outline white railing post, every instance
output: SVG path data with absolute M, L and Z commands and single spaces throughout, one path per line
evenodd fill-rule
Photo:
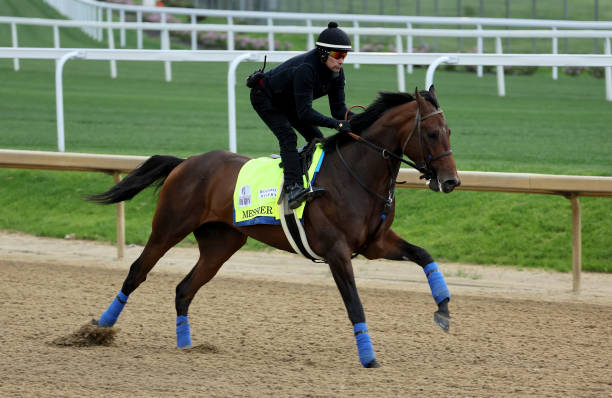
M 309 32 L 307 35 L 307 50 L 310 50 L 314 48 L 315 46 L 314 37 L 313 39 L 313 34 Z M 312 27 L 312 21 L 309 19 L 307 19 L 306 22 L 306 26 L 310 28 Z
M 235 49 L 234 34 L 234 33 L 233 29 L 231 29 L 227 31 L 227 49 L 231 51 Z M 227 22 L 230 28 L 234 27 L 233 21 L 233 17 L 232 16 L 228 16 L 227 18 Z
M 556 55 L 557 53 L 558 55 L 558 38 L 553 36 L 552 41 L 552 53 Z M 558 67 L 553 65 L 552 70 L 552 77 L 553 81 L 558 79 Z M 557 31 L 557 27 L 553 27 L 552 29 L 553 31 Z
M 107 8 L 107 12 L 108 32 L 108 46 L 110 50 L 115 49 L 114 38 L 114 33 L 111 26 L 112 18 L 112 10 L 109 8 Z M 117 77 L 117 73 L 116 60 L 112 59 L 110 62 L 110 72 L 113 79 Z
M 60 43 L 59 26 L 54 24 L 53 29 L 54 48 L 59 49 L 60 47 Z M 56 58 L 55 62 L 57 66 L 57 64 L 58 60 Z
M 123 49 L 126 45 L 126 39 L 125 32 L 125 28 L 122 27 L 120 30 L 120 45 Z M 123 10 L 120 10 L 120 22 L 123 23 L 125 22 L 125 10 L 121 9 Z
M 62 76 L 63 68 L 67 60 L 76 57 L 83 57 L 82 52 L 78 51 L 72 51 L 62 56 L 56 64 L 56 71 L 55 75 L 56 85 L 56 107 L 57 129 L 57 134 L 58 152 L 65 152 L 64 125 L 64 118 L 63 95 L 63 83 Z
M 143 31 L 141 27 L 140 26 L 137 30 L 137 48 L 142 50 L 143 46 Z M 142 24 L 143 20 L 143 15 L 141 10 L 138 10 L 137 13 L 136 17 L 137 21 L 138 24 Z
M 268 45 L 269 51 L 273 51 L 275 50 L 274 39 L 274 34 L 270 29 L 267 36 L 268 40 Z M 267 24 L 269 27 L 273 27 L 273 19 L 271 18 L 267 18 Z
M 353 28 L 354 26 L 356 32 L 354 35 L 354 40 L 353 51 L 358 52 L 360 51 L 360 36 L 358 32 L 357 34 L 359 27 L 359 23 L 356 19 L 353 22 Z M 357 64 L 353 64 L 355 69 L 359 69 L 361 65 Z
M 498 95 L 504 98 L 505 94 L 505 86 L 504 69 L 504 65 L 497 65 L 496 70 L 497 68 Z M 503 54 L 502 46 L 502 42 L 501 37 L 496 37 L 496 54 Z
M 483 39 L 480 35 L 477 39 L 477 51 L 478 55 L 483 53 Z M 483 66 L 478 64 L 477 69 L 477 74 L 478 78 L 483 76 Z M 477 27 L 478 32 L 482 31 L 482 27 L 479 23 Z
M 54 48 L 59 49 L 60 47 L 60 40 L 59 27 L 58 25 L 54 25 L 53 28 L 53 34 L 54 44 Z
M 604 67 L 605 73 L 606 94 L 606 98 L 608 101 L 612 101 L 612 67 L 609 66 Z M 604 53 L 609 56 L 611 53 L 611 42 L 610 37 L 606 37 L 604 41 Z
M 572 263 L 573 285 L 573 291 L 577 293 L 580 289 L 582 263 L 581 262 L 582 247 L 581 242 L 581 215 L 579 199 L 577 194 L 573 193 L 569 197 L 572 209 Z
M 412 34 L 408 34 L 406 40 L 406 51 L 404 52 L 410 53 L 414 52 L 413 51 L 413 38 Z M 412 74 L 413 72 L 413 66 L 412 64 L 408 64 L 407 66 L 406 64 L 407 69 L 407 73 Z M 408 29 L 412 29 L 412 24 L 407 22 L 406 26 Z
M 102 22 L 103 20 L 103 11 L 101 7 L 96 6 L 96 12 L 97 16 L 96 18 L 97 22 Z M 103 39 L 104 32 L 103 28 L 99 27 L 98 29 L 97 27 L 97 39 L 98 41 L 102 41 Z
M 455 56 L 442 56 L 433 61 L 429 66 L 426 72 L 425 86 L 425 90 L 428 90 L 434 82 L 434 74 L 436 69 L 440 64 L 444 63 L 455 64 L 459 62 L 459 58 Z
M 194 29 L 191 32 L 191 48 L 194 52 L 198 49 L 197 44 L 198 46 L 197 37 L 197 33 Z M 197 19 L 195 14 L 191 14 L 190 18 L 192 26 L 195 27 L 196 25 Z
M 236 136 L 236 97 L 235 93 L 236 77 L 236 69 L 241 62 L 251 57 L 251 53 L 245 53 L 240 55 L 230 62 L 228 73 L 228 111 L 229 133 L 229 151 L 236 153 L 237 151 Z
M 86 4 L 82 4 L 84 19 L 88 21 L 92 21 L 95 20 L 95 15 L 92 11 L 92 7 Z M 95 28 L 91 27 L 87 28 L 86 27 L 86 32 L 90 37 L 95 38 Z
M 404 65 L 402 64 L 398 64 L 397 67 L 398 89 L 398 91 L 403 92 L 405 92 L 405 78 Z M 399 34 L 396 37 L 396 52 L 401 54 L 402 50 L 402 38 Z
M 163 26 L 161 41 L 162 50 L 167 51 L 170 49 L 170 41 L 169 32 L 166 26 L 166 22 L 167 14 L 162 12 L 161 17 L 161 22 Z M 171 61 L 164 61 L 164 65 L 165 77 L 166 82 L 170 82 L 172 80 L 171 69 Z
M 14 48 L 18 48 L 18 39 L 17 28 L 16 23 L 12 22 L 11 25 L 12 46 Z M 13 60 L 14 68 L 15 71 L 19 71 L 20 67 L 20 63 L 18 58 L 14 58 Z
M 125 242 L 125 201 L 117 202 L 116 215 L 117 241 L 117 255 L 119 259 L 124 258 Z M 116 171 L 112 174 L 115 184 L 118 184 L 121 180 L 120 172 Z

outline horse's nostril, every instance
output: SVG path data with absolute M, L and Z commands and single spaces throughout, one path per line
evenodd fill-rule
M 452 191 L 457 187 L 460 185 L 460 181 L 458 179 L 452 178 L 453 179 L 446 180 L 442 185 L 442 190 L 446 193 L 448 193 Z

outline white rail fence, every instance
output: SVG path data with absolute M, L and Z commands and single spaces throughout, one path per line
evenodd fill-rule
M 572 209 L 572 246 L 573 290 L 577 293 L 580 289 L 580 281 L 582 262 L 581 232 L 582 228 L 579 196 L 612 197 L 612 177 L 572 176 L 517 173 L 503 173 L 460 171 L 459 176 L 463 182 L 458 190 L 562 195 L 571 201 Z M 0 167 L 22 169 L 43 169 L 48 170 L 102 172 L 113 175 L 115 183 L 120 182 L 120 173 L 127 173 L 145 161 L 148 157 L 73 153 L 64 153 L 0 149 Z M 124 203 L 120 201 L 117 205 L 116 221 L 117 229 L 117 253 L 119 258 L 124 257 L 125 237 L 125 216 Z M 400 169 L 399 179 L 405 181 L 398 187 L 427 189 L 416 170 Z
M 29 59 L 56 59 L 56 95 L 58 150 L 64 152 L 63 67 L 70 58 L 93 60 L 111 60 L 111 77 L 117 76 L 116 60 L 145 61 L 166 61 L 166 80 L 171 81 L 170 62 L 229 62 L 228 75 L 228 98 L 229 150 L 237 152 L 236 127 L 236 109 L 235 98 L 236 70 L 239 64 L 244 61 L 262 62 L 266 55 L 270 62 L 281 62 L 299 53 L 296 52 L 230 51 L 199 51 L 177 50 L 170 51 L 150 50 L 63 49 L 32 48 L 0 48 L 0 58 Z M 379 53 L 356 53 L 347 58 L 347 63 L 398 65 L 398 91 L 405 91 L 405 77 L 401 66 L 408 62 L 430 65 L 426 74 L 425 89 L 432 84 L 435 70 L 441 63 L 450 63 L 458 65 L 486 65 L 497 66 L 498 95 L 505 96 L 505 86 L 503 65 L 564 66 L 601 66 L 609 70 L 612 63 L 612 56 L 604 55 L 540 55 L 518 54 L 445 54 L 425 53 L 421 54 Z M 612 102 L 612 79 L 608 70 L 606 74 L 606 98 Z
M 166 80 L 171 81 L 169 62 L 229 62 L 227 79 L 228 99 L 229 149 L 237 153 L 236 122 L 236 101 L 235 97 L 236 71 L 239 64 L 244 61 L 262 62 L 266 55 L 269 62 L 281 62 L 299 53 L 297 52 L 232 51 L 200 51 L 178 50 L 169 51 L 151 50 L 64 49 L 34 48 L 0 48 L 0 58 L 31 59 L 56 59 L 56 95 L 58 151 L 65 151 L 63 96 L 63 67 L 68 60 L 74 58 L 90 60 L 111 60 L 111 77 L 117 77 L 116 60 L 143 61 L 166 61 Z M 497 66 L 498 95 L 505 96 L 504 74 L 502 65 L 565 66 L 601 66 L 609 70 L 612 65 L 612 56 L 606 55 L 541 55 L 519 54 L 445 54 L 425 53 L 420 54 L 390 53 L 356 53 L 347 58 L 347 63 L 353 63 L 387 65 L 398 65 L 398 91 L 405 91 L 405 75 L 400 67 L 409 62 L 426 65 L 430 65 L 426 74 L 425 89 L 432 84 L 435 70 L 441 63 L 450 63 L 458 65 L 484 65 Z M 612 102 L 612 81 L 611 74 L 606 72 L 606 98 Z
M 240 25 L 226 24 L 196 24 L 166 23 L 163 17 L 161 23 L 141 22 L 111 22 L 54 20 L 34 18 L 0 17 L 0 23 L 11 24 L 12 47 L 18 47 L 18 25 L 48 26 L 53 28 L 54 48 L 61 48 L 59 28 L 107 29 L 109 49 L 115 49 L 114 29 L 123 32 L 120 37 L 121 47 L 126 47 L 124 29 L 133 29 L 138 31 L 137 49 L 142 49 L 142 30 L 155 30 L 161 32 L 160 49 L 170 50 L 170 31 L 180 32 L 191 31 L 191 50 L 197 50 L 196 33 L 204 31 L 217 32 L 228 32 L 227 49 L 234 50 L 234 33 L 268 33 L 268 51 L 275 51 L 273 33 L 308 34 L 308 48 L 314 48 L 313 35 L 318 34 L 322 28 L 309 26 Z M 372 27 L 345 27 L 346 32 L 355 36 L 354 50 L 359 51 L 359 35 L 391 36 L 395 38 L 396 52 L 401 53 L 413 53 L 413 41 L 416 36 L 436 37 L 477 38 L 477 54 L 483 54 L 483 40 L 487 38 L 495 40 L 496 53 L 503 53 L 502 38 L 552 38 L 551 53 L 558 54 L 558 39 L 563 38 L 588 38 L 603 39 L 603 53 L 609 55 L 612 24 L 606 24 L 611 27 L 606 30 L 559 30 L 555 27 L 551 30 L 484 30 L 480 27 L 474 30 L 454 29 L 427 29 Z M 477 74 L 480 78 L 483 74 L 482 65 L 477 65 Z M 553 66 L 552 79 L 557 79 L 558 73 L 557 68 Z M 412 74 L 412 63 L 406 63 L 407 72 Z M 356 62 L 355 67 L 360 66 Z M 406 44 L 404 49 L 404 38 Z
M 297 22 L 309 27 L 313 26 L 313 22 L 320 23 L 321 27 L 317 28 L 317 32 L 331 20 L 348 23 L 343 28 L 351 26 L 358 29 L 361 24 L 377 25 L 394 24 L 410 28 L 414 25 L 459 26 L 467 26 L 481 29 L 486 26 L 505 28 L 522 28 L 526 27 L 548 29 L 612 29 L 612 21 L 580 21 L 502 18 L 439 17 L 376 15 L 317 13 L 301 13 L 217 10 L 167 7 L 151 7 L 123 5 L 90 0 L 45 0 L 47 4 L 51 5 L 68 18 L 101 22 L 105 16 L 108 22 L 116 15 L 121 22 L 126 21 L 126 14 L 132 14 L 137 22 L 142 22 L 144 14 L 159 14 L 163 20 L 169 15 L 181 15 L 189 17 L 190 24 L 196 24 L 198 17 L 209 17 L 224 18 L 228 26 L 232 26 L 238 21 L 259 21 L 270 28 L 285 23 L 293 24 Z M 101 41 L 102 33 L 100 29 L 85 28 L 91 35 Z M 268 38 L 270 43 L 274 43 L 274 31 L 270 30 Z M 356 31 L 355 42 L 359 42 L 360 33 Z M 125 38 L 125 33 L 121 33 L 121 37 Z M 139 30 L 140 38 L 143 30 Z M 227 34 L 231 35 L 230 29 Z

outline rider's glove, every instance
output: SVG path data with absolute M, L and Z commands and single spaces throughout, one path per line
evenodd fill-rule
M 347 120 L 339 120 L 337 121 L 336 130 L 337 130 L 342 133 L 347 133 L 352 132 L 352 129 L 349 121 Z

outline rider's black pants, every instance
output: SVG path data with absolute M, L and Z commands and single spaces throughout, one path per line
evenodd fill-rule
M 293 129 L 297 130 L 308 142 L 316 138 L 323 138 L 323 135 L 317 127 L 300 121 L 295 110 L 287 109 L 283 108 L 281 104 L 275 104 L 262 88 L 258 87 L 254 87 L 251 91 L 250 97 L 252 105 L 256 112 L 274 134 L 278 140 L 280 145 L 280 155 L 283 163 L 285 186 L 295 183 L 302 184 L 302 172 L 297 149 L 297 135 Z

